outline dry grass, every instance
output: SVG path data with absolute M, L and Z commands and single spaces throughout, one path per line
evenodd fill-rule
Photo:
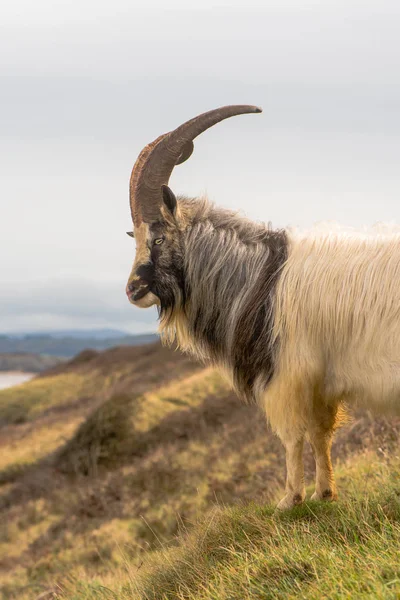
M 398 559 L 398 550 L 400 542 L 400 495 L 398 487 L 400 463 L 399 457 L 389 460 L 370 452 L 348 462 L 341 484 L 347 483 L 341 502 L 334 505 L 310 502 L 288 513 L 276 514 L 269 506 L 252 504 L 233 508 L 218 508 L 192 531 L 181 537 L 178 548 L 159 552 L 148 558 L 140 576 L 134 579 L 122 594 L 114 597 L 147 600 L 228 600 L 239 598 L 245 600 L 263 600 L 279 598 L 398 598 L 400 594 L 400 567 Z
M 0 577 L 4 598 L 35 599 L 39 597 L 86 598 L 177 598 L 270 598 L 261 583 L 265 579 L 279 597 L 297 590 L 292 580 L 301 577 L 295 567 L 303 543 L 303 559 L 318 538 L 306 537 L 301 527 L 292 531 L 285 520 L 276 524 L 264 503 L 275 499 L 283 483 L 283 451 L 277 439 L 269 433 L 258 409 L 240 404 L 216 372 L 198 367 L 179 355 L 155 345 L 138 349 L 120 349 L 82 357 L 22 387 L 0 393 L 3 415 L 15 404 L 16 393 L 25 398 L 25 422 L 16 424 L 14 418 L 2 430 L 0 505 Z M 392 495 L 394 487 L 386 457 L 398 441 L 399 424 L 360 415 L 339 432 L 334 452 L 343 460 L 368 447 L 382 450 L 373 458 L 377 485 L 387 480 Z M 298 513 L 301 524 L 312 509 L 320 519 L 333 519 L 339 528 L 343 510 L 348 511 L 362 499 L 351 481 L 365 480 L 365 463 L 353 462 L 343 470 L 341 487 L 347 490 L 344 504 L 332 509 L 312 505 Z M 75 380 L 85 377 L 88 396 L 74 396 Z M 290 562 L 290 530 L 298 539 L 298 555 Z M 193 523 L 205 516 L 206 520 L 179 543 L 177 534 L 192 530 Z M 314 470 L 310 451 L 305 455 L 308 478 Z M 204 538 L 213 550 L 209 556 L 199 541 Z M 261 567 L 271 553 L 271 570 Z M 54 389 L 66 385 L 57 402 Z M 140 589 L 136 587 L 139 574 L 146 572 Z M 261 528 L 261 533 L 254 536 L 252 527 Z M 269 540 L 272 530 L 281 537 Z M 369 523 L 365 505 L 362 516 Z M 42 396 L 37 397 L 39 381 Z M 285 589 L 279 582 L 289 581 Z

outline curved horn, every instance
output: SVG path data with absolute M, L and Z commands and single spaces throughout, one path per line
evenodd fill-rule
M 224 119 L 237 115 L 249 113 L 260 113 L 263 109 L 249 105 L 230 105 L 206 112 L 186 122 L 174 130 L 161 136 L 144 148 L 140 154 L 133 168 L 130 181 L 130 201 L 132 217 L 135 225 L 139 225 L 143 221 L 149 223 L 159 219 L 162 200 L 162 185 L 167 185 L 174 166 L 180 164 L 189 158 L 193 150 L 193 140 L 201 133 Z

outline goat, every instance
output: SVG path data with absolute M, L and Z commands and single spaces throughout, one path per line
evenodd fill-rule
M 337 495 L 330 455 L 333 433 L 339 422 L 343 404 L 359 401 L 382 410 L 400 403 L 400 233 L 396 231 L 375 231 L 364 233 L 313 230 L 307 233 L 274 229 L 253 222 L 229 210 L 217 208 L 205 198 L 176 197 L 167 184 L 174 166 L 189 158 L 193 150 L 193 138 L 225 118 L 246 113 L 260 113 L 261 109 L 251 106 L 228 106 L 202 114 L 152 142 L 142 150 L 133 168 L 130 183 L 130 202 L 134 231 L 128 233 L 136 238 L 136 256 L 126 289 L 129 300 L 138 307 L 158 306 L 161 336 L 169 342 L 176 341 L 180 347 L 202 360 L 218 366 L 228 374 L 237 393 L 248 402 L 256 402 L 263 408 L 272 427 L 285 445 L 287 472 L 285 496 L 277 506 L 282 510 L 304 501 L 303 441 L 307 435 L 316 460 L 316 487 L 312 499 L 335 500 Z

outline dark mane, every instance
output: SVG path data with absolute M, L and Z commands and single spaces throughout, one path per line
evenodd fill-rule
M 275 344 L 272 340 L 272 331 L 275 287 L 282 267 L 287 258 L 287 237 L 285 231 L 275 231 L 264 224 L 257 224 L 229 210 L 216 208 L 205 200 L 180 199 L 183 213 L 189 217 L 187 227 L 182 235 L 184 293 L 180 313 L 185 322 L 191 351 L 202 360 L 225 367 L 232 374 L 236 390 L 248 400 L 253 400 L 256 377 L 262 377 L 265 384 L 271 379 L 274 369 Z M 174 322 L 173 310 L 170 319 L 172 326 Z

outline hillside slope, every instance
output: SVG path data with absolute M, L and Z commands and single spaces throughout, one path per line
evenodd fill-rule
M 192 531 L 182 536 L 177 548 L 160 550 L 149 559 L 139 578 L 131 582 L 130 586 L 116 594 L 114 598 L 150 600 L 273 600 L 277 598 L 328 599 L 356 598 L 385 599 L 398 599 L 400 595 L 400 492 L 399 488 L 400 462 L 398 455 L 390 458 L 368 451 L 364 455 L 348 459 L 339 471 L 339 485 L 342 489 L 342 499 L 337 503 L 311 502 L 285 513 L 275 513 L 271 506 L 255 504 L 230 508 L 217 508 Z M 83 598 L 94 598 L 89 591 Z
M 391 450 L 398 445 L 399 420 L 375 419 L 359 413 L 338 434 L 334 449 L 335 462 L 344 463 L 340 484 L 343 500 L 331 508 L 313 503 L 277 520 L 267 502 L 275 501 L 284 483 L 284 453 L 278 440 L 268 430 L 260 412 L 239 402 L 219 375 L 194 363 L 180 354 L 155 344 L 138 348 L 117 348 L 100 353 L 88 351 L 18 387 L 0 392 L 0 579 L 3 597 L 24 600 L 41 598 L 95 598 L 218 599 L 290 597 L 317 597 L 318 582 L 324 580 L 325 590 L 331 586 L 326 565 L 329 556 L 354 557 L 365 550 L 365 564 L 355 561 L 360 572 L 379 553 L 388 557 L 388 572 L 379 574 L 379 587 L 365 587 L 365 594 L 399 591 L 393 555 L 398 541 L 398 459 L 391 459 Z M 362 544 L 351 540 L 365 540 L 374 532 L 375 553 L 369 554 Z M 305 455 L 307 479 L 311 480 L 314 467 L 309 448 Z M 365 458 L 356 458 L 368 447 Z M 331 533 L 324 539 L 324 526 Z

